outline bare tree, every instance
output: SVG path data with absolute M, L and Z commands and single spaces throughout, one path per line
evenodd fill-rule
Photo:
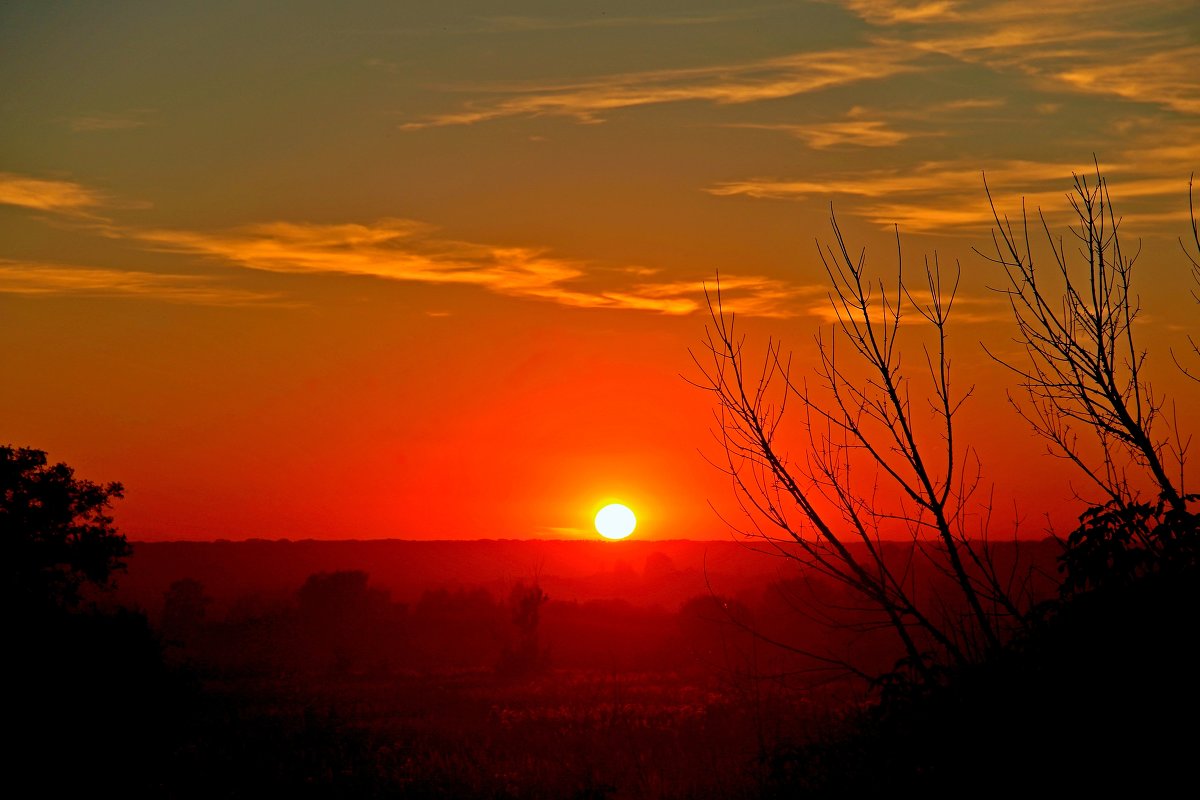
M 1181 238 L 1180 245 L 1191 266 L 1191 278 L 1196 287 L 1191 293 L 1193 298 L 1200 303 L 1200 269 L 1200 221 L 1197 217 L 1193 196 L 1194 175 L 1189 180 L 1188 189 L 1189 215 L 1191 234 L 1191 243 L 1197 255 L 1192 255 L 1187 243 Z M 1184 365 L 1172 354 L 1176 364 L 1184 375 L 1196 382 L 1200 382 L 1200 367 Z M 1200 360 L 1200 343 L 1189 334 L 1188 343 L 1194 356 Z
M 1102 498 L 1080 497 L 1090 505 L 1064 543 L 1062 593 L 1066 596 L 1103 587 L 1122 586 L 1154 571 L 1194 567 L 1200 557 L 1200 517 L 1189 509 L 1200 497 L 1185 493 L 1185 468 L 1189 441 L 1165 396 L 1155 392 L 1147 376 L 1147 352 L 1139 343 L 1135 329 L 1141 306 L 1132 286 L 1137 253 L 1123 248 L 1119 218 L 1113 208 L 1107 184 L 1097 164 L 1094 179 L 1076 174 L 1070 199 L 1075 218 L 1072 248 L 1052 231 L 1039 208 L 1037 225 L 1047 244 L 1052 264 L 1047 271 L 1038 266 L 1031 242 L 1035 238 L 1024 206 L 1017 227 L 999 213 L 989 191 L 994 223 L 990 260 L 1004 268 L 1008 284 L 1003 288 L 1015 317 L 1023 361 L 992 356 L 1018 376 L 1025 401 L 1009 400 L 1038 436 L 1046 440 L 1049 452 L 1074 464 Z M 1192 240 L 1200 254 L 1200 235 L 1189 181 L 1189 205 Z M 1195 281 L 1200 282 L 1200 265 L 1180 239 Z M 1177 366 L 1188 378 L 1200 379 L 1171 352 Z M 1200 355 L 1195 338 L 1187 337 L 1194 354 Z M 1149 501 L 1141 495 L 1148 487 L 1153 493 Z
M 1022 616 L 1011 582 L 996 569 L 987 537 L 987 507 L 971 509 L 980 481 L 978 457 L 956 439 L 956 417 L 971 391 L 953 385 L 947 344 L 949 321 L 959 280 L 959 266 L 945 275 L 936 257 L 924 261 L 922 290 L 909 290 L 897 236 L 897 260 L 893 280 L 885 281 L 868 274 L 865 250 L 853 256 L 831 212 L 832 243 L 817 248 L 830 283 L 831 331 L 816 335 L 818 362 L 813 380 L 793 375 L 791 356 L 776 339 L 769 340 L 761 359 L 751 362 L 734 313 L 725 308 L 719 283 L 708 297 L 711 320 L 701 352 L 692 354 L 702 376 L 695 384 L 714 393 L 721 467 L 730 477 L 747 524 L 737 529 L 809 570 L 839 582 L 875 610 L 876 620 L 894 631 L 904 649 L 903 670 L 920 681 L 935 681 L 940 667 L 967 664 L 998 648 Z M 951 597 L 927 585 L 913 585 L 914 558 L 925 558 L 949 578 Z M 919 366 L 913 371 L 901 361 L 901 340 L 909 341 L 909 331 L 921 338 Z M 798 411 L 800 455 L 791 455 L 784 417 Z M 912 541 L 900 557 L 888 555 L 884 539 L 900 531 Z M 859 671 L 854 664 L 809 652 L 828 666 Z
M 1148 481 L 1172 509 L 1185 511 L 1183 476 L 1186 442 L 1163 431 L 1170 423 L 1163 415 L 1165 397 L 1156 395 L 1146 375 L 1147 353 L 1136 340 L 1135 323 L 1141 308 L 1131 283 L 1138 254 L 1122 247 L 1119 217 L 1114 213 L 1107 184 L 1097 165 L 1094 181 L 1076 173 L 1070 201 L 1077 221 L 1070 231 L 1076 247 L 1071 247 L 1051 229 L 1039 208 L 1038 225 L 1047 243 L 1052 263 L 1047 271 L 1038 265 L 1031 243 L 1034 234 L 1023 206 L 1017 227 L 998 212 L 988 189 L 994 220 L 991 254 L 981 254 L 1003 268 L 1008 281 L 1004 289 L 1017 325 L 1017 340 L 1026 357 L 1021 361 L 992 356 L 1019 377 L 1025 403 L 1009 400 L 1038 436 L 1046 440 L 1050 452 L 1073 463 L 1108 502 L 1126 506 L 1137 499 L 1139 488 Z

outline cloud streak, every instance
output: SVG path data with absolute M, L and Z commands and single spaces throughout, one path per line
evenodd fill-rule
M 112 269 L 0 259 L 0 293 L 32 296 L 69 295 L 85 295 L 109 297 L 130 297 L 197 305 L 240 307 L 249 306 L 293 307 L 298 304 L 287 301 L 282 295 L 220 286 L 209 276 L 159 273 L 144 271 Z
M 526 116 L 557 116 L 598 123 L 611 111 L 683 102 L 738 104 L 792 97 L 834 87 L 937 68 L 931 54 L 1024 76 L 1036 86 L 1085 94 L 1102 94 L 1161 106 L 1186 114 L 1200 113 L 1200 93 L 1193 76 L 1200 73 L 1200 48 L 1170 24 L 1156 29 L 1140 24 L 1147 16 L 1145 8 L 1117 0 L 1064 0 L 1060 3 L 962 0 L 843 0 L 840 4 L 866 24 L 861 44 L 815 52 L 800 52 L 751 62 L 613 74 L 592 79 L 554 84 L 486 85 L 459 89 L 480 94 L 457 110 L 403 123 L 400 129 L 411 130 L 450 125 L 470 125 L 503 118 Z M 843 143 L 885 147 L 901 135 L 877 123 L 829 123 L 793 133 L 821 148 Z M 1158 0 L 1154 12 L 1186 14 L 1192 0 Z M 516 29 L 528 29 L 553 23 L 522 18 L 497 18 L 498 22 Z
M 392 281 L 475 286 L 502 295 L 548 301 L 571 307 L 634 310 L 682 316 L 705 308 L 702 281 L 650 282 L 646 270 L 610 270 L 634 281 L 610 287 L 583 263 L 554 256 L 544 249 L 480 244 L 443 238 L 432 226 L 408 219 L 386 218 L 370 223 L 325 224 L 277 222 L 214 232 L 163 229 L 147 230 L 113 229 L 109 235 L 132 238 L 159 251 L 202 256 L 260 271 L 296 274 L 333 274 L 365 276 Z M 802 311 L 793 304 L 806 290 L 761 276 L 737 276 L 722 280 L 729 290 L 731 306 L 740 313 L 757 316 L 790 316 Z
M 920 134 L 896 130 L 882 119 L 848 119 L 843 121 L 803 124 L 738 124 L 731 127 L 761 130 L 778 131 L 803 141 L 811 148 L 820 150 L 846 146 L 878 148 L 894 146 Z
M 1136 101 L 1150 99 L 1181 113 L 1200 115 L 1200 44 L 1188 47 L 1179 47 L 1116 63 L 1100 63 L 1086 64 L 1059 72 L 1054 76 L 1057 80 L 1085 93 L 1114 95 Z
M 78 116 L 69 120 L 68 124 L 72 131 L 79 133 L 102 132 L 129 130 L 144 127 L 147 123 L 145 117 L 146 112 L 139 111 L 124 114 L 106 113 Z
M 38 179 L 0 171 L 0 204 L 61 213 L 81 213 L 106 204 L 106 197 L 101 193 L 71 181 Z
M 1137 102 L 1152 103 L 1184 114 L 1200 114 L 1200 89 L 1194 77 L 1200 73 L 1200 48 L 1173 24 L 1157 22 L 1153 16 L 1194 13 L 1193 0 L 1160 0 L 1145 5 L 1114 0 L 1062 0 L 1053 4 L 1028 0 L 962 0 L 903 2 L 896 0 L 841 0 L 844 7 L 881 32 L 877 40 L 884 47 L 896 47 L 904 43 L 913 48 L 1000 70 L 1017 70 L 1045 88 L 1111 96 Z
M 474 243 L 443 237 L 434 226 L 412 219 L 386 218 L 367 223 L 316 224 L 281 221 L 215 231 L 126 226 L 85 212 L 106 203 L 104 195 L 75 182 L 36 179 L 0 172 L 0 203 L 76 216 L 87 220 L 86 227 L 111 239 L 131 242 L 157 252 L 197 256 L 252 270 L 285 274 L 320 274 L 364 276 L 392 281 L 475 286 L 502 295 L 547 301 L 571 307 L 634 310 L 674 315 L 690 314 L 705 308 L 702 281 L 653 282 L 656 270 L 633 266 L 597 271 L 584 262 L 556 256 L 544 248 Z M 28 295 L 86 293 L 95 295 L 152 297 L 169 301 L 216 305 L 285 304 L 284 296 L 219 286 L 211 277 L 19 261 L 0 259 L 0 292 Z M 741 313 L 762 316 L 789 316 L 798 312 L 792 302 L 804 292 L 774 279 L 755 276 L 729 278 L 730 300 Z
M 624 16 L 618 15 L 580 18 L 507 15 L 487 17 L 482 19 L 480 28 L 482 32 L 499 33 L 553 31 L 583 29 L 665 27 L 674 27 L 721 24 L 754 17 L 759 14 L 752 9 L 719 13 L 648 16 Z
M 604 113 L 620 109 L 692 101 L 720 104 L 737 104 L 790 97 L 855 82 L 883 78 L 915 70 L 913 51 L 909 48 L 874 47 L 801 53 L 740 64 L 626 73 L 585 81 L 546 86 L 483 87 L 484 91 L 501 97 L 470 103 L 466 109 L 400 125 L 401 129 L 410 130 L 449 125 L 468 125 L 501 118 L 520 116 L 563 116 L 583 122 L 600 122 Z
M 810 179 L 758 178 L 715 184 L 706 191 L 717 196 L 743 196 L 764 199 L 796 201 L 816 199 L 824 201 L 839 197 L 856 198 L 855 212 L 882 226 L 896 225 L 909 232 L 970 233 L 990 227 L 994 220 L 984 190 L 984 172 L 978 164 L 965 161 L 924 161 L 907 168 L 865 170 Z M 1042 161 L 1015 160 L 986 165 L 987 182 L 1000 207 L 1011 205 L 1006 200 L 1020 196 L 1030 211 L 1042 208 L 1050 219 L 1069 219 L 1072 215 L 1064 197 L 1069 193 L 1071 172 L 1091 174 L 1093 165 Z M 1160 173 L 1138 175 L 1133 165 L 1120 162 L 1103 168 L 1122 200 L 1176 197 L 1187 183 L 1184 176 Z M 1177 218 L 1178 214 L 1143 216 L 1142 222 L 1162 222 Z

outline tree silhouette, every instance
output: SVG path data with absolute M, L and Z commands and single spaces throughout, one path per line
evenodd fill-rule
M 901 670 L 882 676 L 880 699 L 851 714 L 834 735 L 771 753 L 767 783 L 774 796 L 848 797 L 892 794 L 955 798 L 985 775 L 992 795 L 1019 793 L 1038 783 L 1079 793 L 1159 795 L 1189 781 L 1194 738 L 1178 735 L 1178 721 L 1194 719 L 1200 706 L 1196 680 L 1200 602 L 1200 495 L 1185 492 L 1188 404 L 1173 405 L 1149 383 L 1151 356 L 1139 341 L 1140 304 L 1134 281 L 1137 252 L 1122 246 L 1121 218 L 1113 209 L 1107 183 L 1097 167 L 1094 178 L 1074 175 L 1072 236 L 1055 234 L 1039 209 L 1033 226 L 1024 212 L 1012 223 L 992 206 L 996 228 L 987 258 L 1001 267 L 1017 331 L 1018 357 L 994 357 L 1020 381 L 1010 401 L 1052 453 L 1087 478 L 1079 524 L 1061 543 L 1059 597 L 1007 606 L 999 595 L 997 624 L 1012 623 L 997 647 L 934 651 L 916 688 Z M 983 626 L 972 617 L 968 586 L 949 562 L 944 572 L 961 591 L 959 621 L 937 616 L 909 563 L 876 558 L 866 524 L 897 519 L 878 512 L 876 489 L 916 474 L 930 449 L 912 410 L 920 398 L 899 366 L 900 308 L 919 311 L 936 333 L 924 363 L 933 382 L 929 407 L 943 425 L 941 469 L 926 474 L 949 477 L 953 414 L 966 392 L 946 403 L 944 325 L 954 291 L 940 303 L 936 264 L 927 269 L 930 301 L 918 302 L 899 279 L 890 292 L 860 279 L 864 261 L 849 258 L 834 224 L 841 261 L 834 269 L 835 339 L 819 340 L 818 392 L 790 376 L 778 345 L 770 345 L 763 370 L 748 370 L 744 347 L 717 295 L 709 387 L 718 394 L 728 470 L 751 518 L 774 524 L 749 530 L 789 556 L 872 604 L 897 631 L 937 637 L 907 604 L 911 602 L 955 642 L 978 640 Z M 956 543 L 978 597 L 990 601 L 994 575 L 985 542 L 963 539 Z M 780 423 L 786 398 L 801 407 L 808 438 L 800 437 L 800 456 L 788 454 Z M 1200 283 L 1200 226 L 1192 205 L 1190 241 L 1180 241 Z M 1193 322 L 1186 352 L 1170 354 L 1186 376 L 1197 379 L 1189 358 L 1200 355 Z M 833 357 L 839 341 L 872 369 L 855 372 Z M 942 530 L 937 514 L 919 490 L 909 503 Z M 919 529 L 920 519 L 902 509 L 898 519 Z M 989 569 L 971 569 L 978 555 Z M 771 393 L 773 380 L 787 391 Z M 1044 233 L 1045 250 L 1033 244 Z M 1185 379 L 1177 391 L 1195 388 Z
M 696 383 L 716 397 L 721 468 L 729 475 L 747 522 L 738 530 L 769 545 L 769 549 L 847 587 L 876 611 L 865 628 L 891 627 L 905 650 L 898 670 L 923 682 L 934 681 L 940 667 L 965 664 L 999 647 L 1008 629 L 1019 625 L 1023 610 L 1019 593 L 996 568 L 985 525 L 972 531 L 972 518 L 987 520 L 987 508 L 971 509 L 979 479 L 979 459 L 955 437 L 957 414 L 972 391 L 953 383 L 947 346 L 948 326 L 958 284 L 958 270 L 944 273 L 936 258 L 925 261 L 920 290 L 910 289 L 901 256 L 890 280 L 872 275 L 864 252 L 852 254 L 835 216 L 831 214 L 832 244 L 817 247 L 831 287 L 832 332 L 817 334 L 818 363 L 813 381 L 793 373 L 790 355 L 772 338 L 759 362 L 751 361 L 734 313 L 725 309 L 719 283 L 709 298 L 711 325 L 706 328 L 705 357 L 693 356 L 703 378 Z M 912 584 L 913 558 L 925 558 L 947 577 L 956 600 Z M 923 358 L 901 361 L 901 323 L 924 333 Z M 875 678 L 844 659 L 796 648 L 830 668 Z M 882 539 L 898 532 L 909 535 L 914 545 L 901 557 L 889 556 Z
M 1039 225 L 1049 247 L 1051 266 L 1043 270 L 1031 245 L 1031 224 L 1023 207 L 1018 225 L 1002 215 L 988 192 L 995 223 L 992 252 L 984 256 L 1003 268 L 1008 284 L 1001 290 L 1008 298 L 1025 356 L 1022 361 L 992 357 L 1018 376 L 1025 401 L 1009 400 L 1052 454 L 1071 463 L 1101 497 L 1086 498 L 1091 507 L 1080 516 L 1080 525 L 1068 536 L 1063 557 L 1064 594 L 1123 584 L 1162 568 L 1194 567 L 1200 548 L 1200 519 L 1191 509 L 1200 497 L 1185 491 L 1185 468 L 1189 438 L 1179 427 L 1188 420 L 1163 413 L 1169 402 L 1147 379 L 1148 353 L 1139 342 L 1137 322 L 1141 309 L 1133 284 L 1138 253 L 1122 247 L 1120 217 L 1114 210 L 1107 183 L 1097 164 L 1094 179 L 1076 173 L 1070 198 L 1076 221 L 1071 233 L 1076 245 L 1074 256 L 1038 210 Z M 1189 183 L 1191 238 L 1200 253 L 1200 236 Z M 1193 279 L 1200 281 L 1200 265 L 1180 238 L 1184 253 L 1191 262 Z M 1187 377 L 1198 378 L 1176 359 L 1176 363 Z M 1149 488 L 1155 500 L 1146 501 L 1141 494 Z M 1196 351 L 1196 340 L 1189 334 L 1188 343 Z
M 1040 226 L 1050 249 L 1052 265 L 1048 271 L 1040 267 L 1031 245 L 1031 225 L 1023 208 L 1017 228 L 997 208 L 988 191 L 995 224 L 992 254 L 985 256 L 1004 269 L 1008 284 L 1002 289 L 1009 301 L 1025 356 L 1023 362 L 992 356 L 1017 376 L 1026 401 L 1012 404 L 1053 454 L 1069 460 L 1103 496 L 1103 500 L 1125 505 L 1135 502 L 1140 485 L 1147 480 L 1173 509 L 1185 510 L 1182 485 L 1184 450 L 1158 429 L 1171 423 L 1162 414 L 1165 398 L 1155 392 L 1146 375 L 1147 352 L 1139 343 L 1134 325 L 1142 309 L 1132 285 L 1137 254 L 1122 246 L 1119 216 L 1114 211 L 1107 184 L 1097 165 L 1094 181 L 1076 173 L 1071 202 L 1078 223 L 1071 231 L 1077 256 L 1050 227 L 1039 208 Z
M 0 445 L 0 539 L 6 551 L 2 564 L 4 590 L 9 606 L 47 605 L 68 608 L 78 606 L 83 585 L 107 586 L 114 571 L 124 568 L 124 560 L 132 551 L 124 536 L 117 531 L 107 511 L 112 501 L 122 497 L 123 487 L 118 483 L 98 484 L 75 477 L 72 469 L 64 463 L 49 465 L 44 451 Z
M 978 459 L 956 436 L 956 416 L 972 390 L 953 383 L 946 339 L 959 278 L 926 257 L 920 289 L 908 283 L 900 255 L 891 281 L 872 276 L 863 251 L 852 254 L 832 214 L 833 244 L 817 247 L 831 287 L 832 332 L 818 334 L 815 380 L 793 374 L 790 355 L 772 338 L 760 359 L 753 359 L 718 285 L 709 296 L 710 315 L 698 384 L 715 395 L 722 457 L 718 465 L 729 475 L 747 522 L 736 529 L 847 589 L 876 612 L 866 627 L 891 627 L 907 653 L 891 676 L 864 675 L 854 664 L 778 642 L 823 663 L 868 677 L 938 683 L 948 667 L 962 668 L 999 654 L 1013 634 L 1027 630 L 1034 601 L 1017 571 L 1000 570 L 986 529 L 991 507 L 973 499 L 981 477 Z M 1197 519 L 1183 485 L 1187 437 L 1165 418 L 1163 400 L 1146 379 L 1146 351 L 1139 346 L 1134 325 L 1141 308 L 1131 283 L 1136 255 L 1123 248 L 1106 181 L 1097 168 L 1095 181 L 1076 175 L 1072 199 L 1079 264 L 1041 216 L 1052 259 L 1049 279 L 1035 262 L 1027 216 L 1015 227 L 992 206 L 996 223 L 990 260 L 1002 267 L 1025 361 L 998 360 L 1019 377 L 1027 402 L 1013 404 L 1056 454 L 1078 466 L 1105 499 L 1082 516 L 1080 526 L 1065 542 L 1066 591 L 1128 580 L 1168 562 L 1192 569 L 1197 561 Z M 904 557 L 887 557 L 881 534 L 888 529 L 907 531 L 914 545 Z M 917 584 L 914 558 L 926 558 L 945 578 L 942 588 Z M 1158 503 L 1140 501 L 1139 490 L 1154 487 Z M 1191 238 L 1200 253 L 1200 235 L 1193 206 Z M 917 348 L 918 358 L 902 359 L 902 344 Z M 1183 244 L 1199 282 L 1200 267 Z
M 159 642 L 143 614 L 122 608 L 108 612 L 87 601 L 86 589 L 106 587 L 132 550 L 107 513 L 110 503 L 123 495 L 120 483 L 97 484 L 77 477 L 67 464 L 49 464 L 43 450 L 0 446 L 0 541 L 5 551 L 0 563 L 5 621 L 6 727 L 10 735 L 6 744 L 10 780 L 47 796 L 105 795 L 148 796 L 159 795 L 169 757 L 182 738 L 191 697 L 181 677 L 166 668 Z
M 1189 180 L 1188 192 L 1190 227 L 1190 244 L 1181 237 L 1179 241 L 1185 255 L 1190 263 L 1192 281 L 1195 285 L 1191 293 L 1196 302 L 1200 304 L 1200 220 L 1197 216 L 1193 194 L 1193 180 Z M 1200 382 L 1200 364 L 1185 364 L 1172 352 L 1176 364 L 1183 373 L 1193 381 Z M 1200 360 L 1200 342 L 1193 336 L 1189 334 L 1187 338 L 1193 359 Z

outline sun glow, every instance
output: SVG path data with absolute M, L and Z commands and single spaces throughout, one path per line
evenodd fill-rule
M 627 506 L 617 503 L 604 506 L 595 516 L 595 528 L 600 535 L 608 539 L 615 540 L 623 539 L 629 536 L 635 529 L 637 522 L 635 515 Z

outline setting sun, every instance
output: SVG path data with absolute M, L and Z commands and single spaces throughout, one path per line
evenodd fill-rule
M 595 528 L 600 535 L 608 539 L 617 540 L 626 538 L 634 531 L 637 521 L 633 512 L 627 506 L 617 503 L 604 506 L 595 516 Z

